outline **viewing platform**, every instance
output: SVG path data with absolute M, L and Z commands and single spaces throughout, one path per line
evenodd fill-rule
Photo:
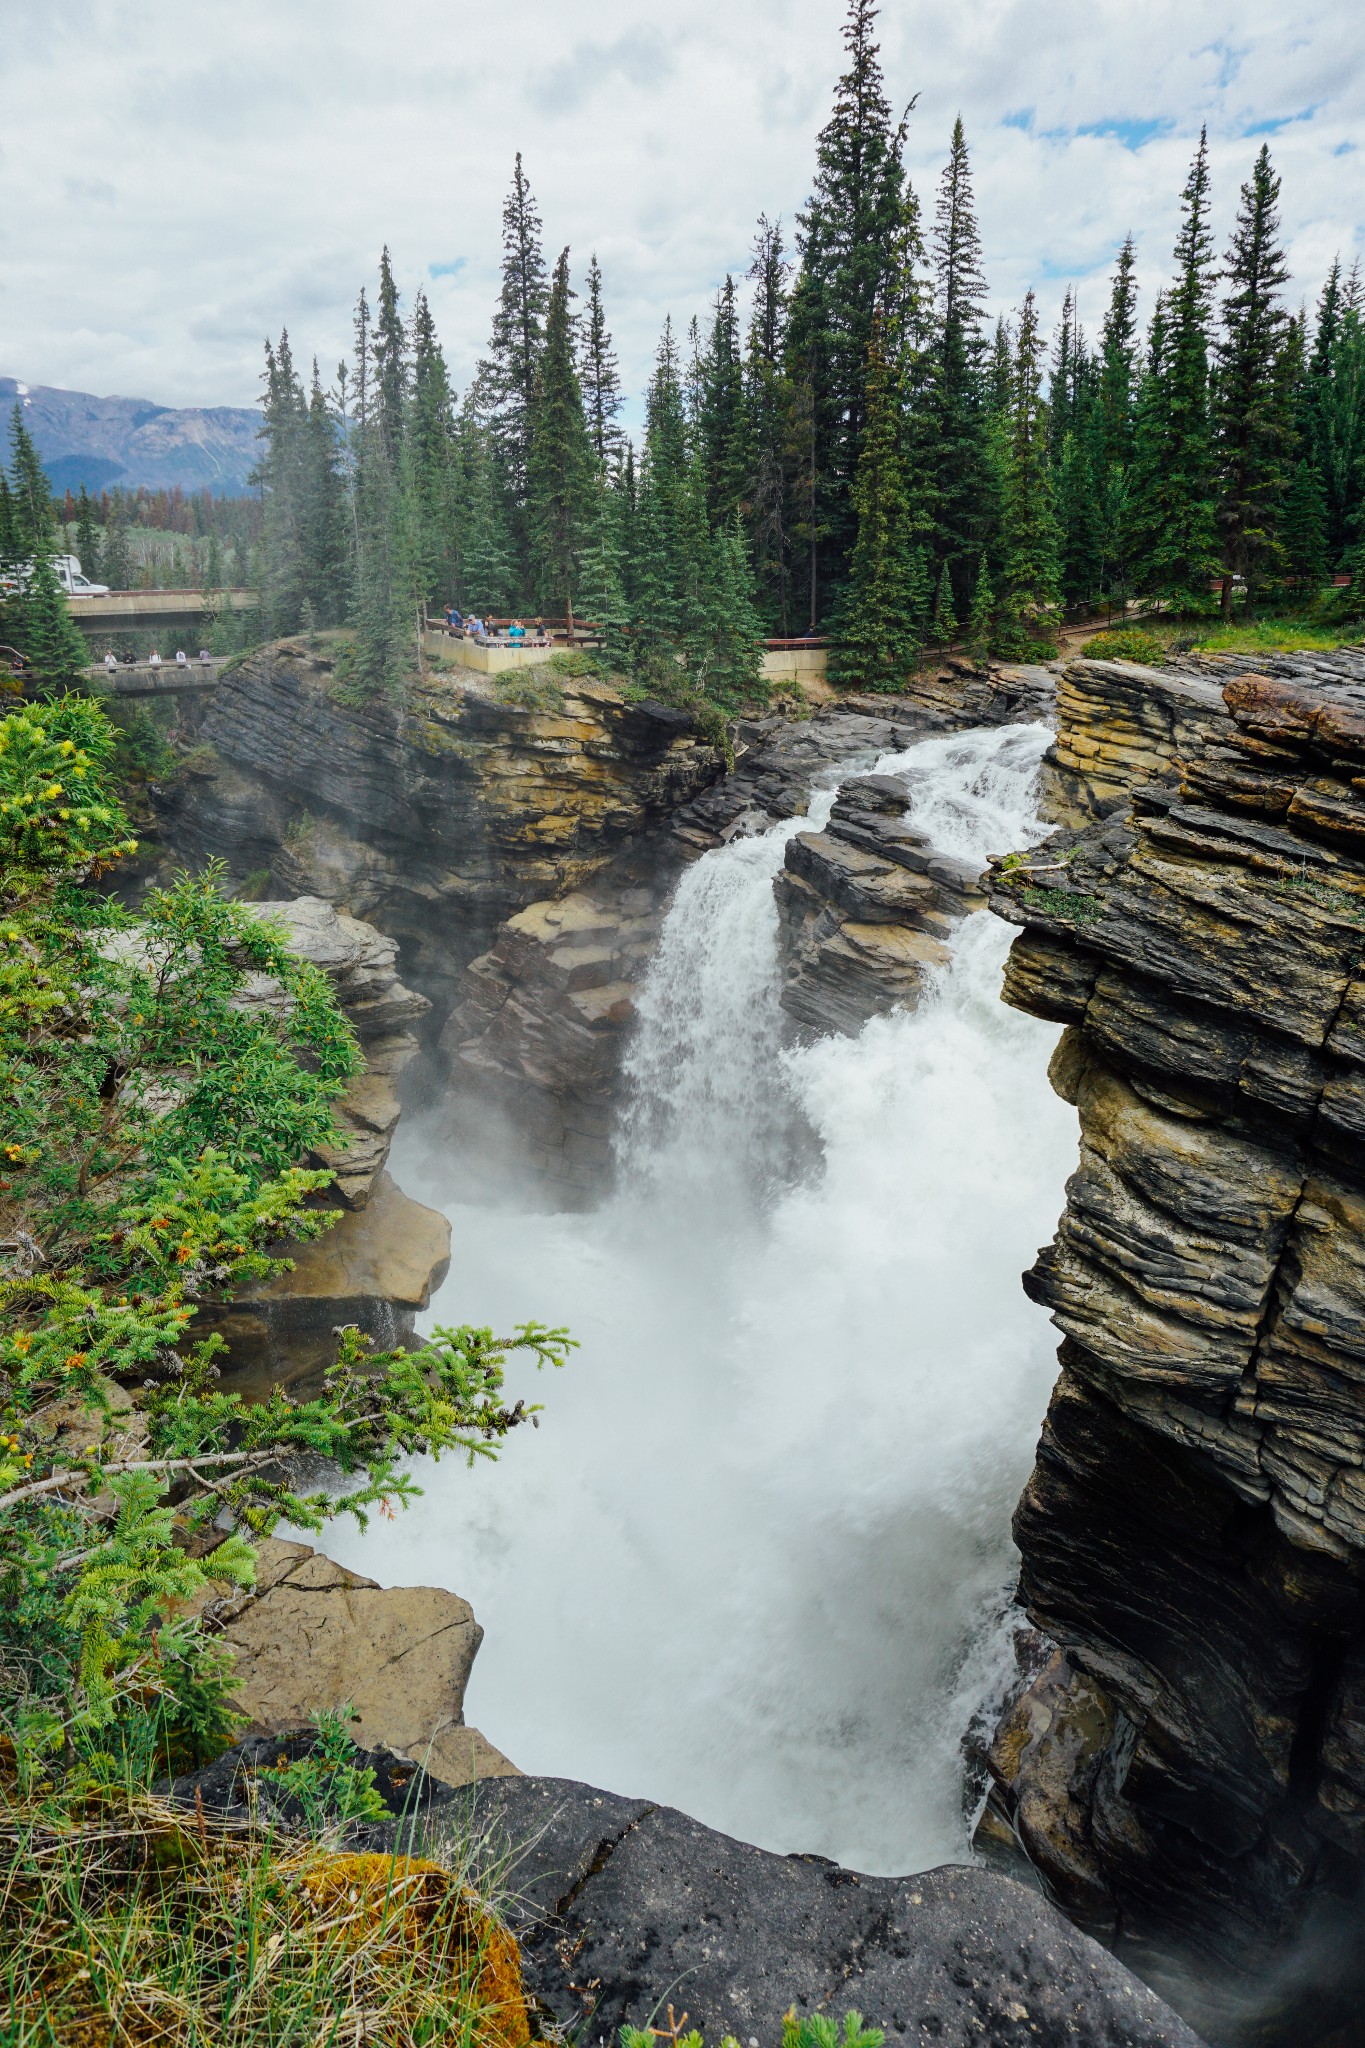
M 432 655 L 455 653 L 461 664 L 481 674 L 496 675 L 542 665 L 558 653 L 590 650 L 598 644 L 591 635 L 579 635 L 571 647 L 566 637 L 552 628 L 550 637 L 540 644 L 517 645 L 496 637 L 482 641 L 455 633 L 444 627 L 430 627 L 423 634 L 423 651 Z M 822 638 L 811 637 L 804 639 L 775 639 L 767 641 L 761 669 L 766 682 L 796 686 L 808 680 L 824 680 L 827 670 L 828 645 Z

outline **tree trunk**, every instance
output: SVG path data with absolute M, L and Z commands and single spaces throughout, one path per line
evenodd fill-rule
M 1232 614 L 1232 593 L 1233 581 L 1231 573 L 1224 573 L 1221 584 L 1221 616 L 1225 622 L 1230 622 Z

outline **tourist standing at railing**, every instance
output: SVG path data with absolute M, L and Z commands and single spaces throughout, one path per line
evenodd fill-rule
M 509 641 L 519 646 L 524 644 L 526 639 L 526 630 L 524 624 L 519 620 L 512 620 L 508 630 L 508 637 Z
M 113 672 L 117 670 L 117 658 L 112 650 L 106 652 L 103 664 L 107 672 Z
M 162 659 L 158 650 L 153 649 L 149 656 L 148 661 L 149 667 L 158 668 L 162 665 Z

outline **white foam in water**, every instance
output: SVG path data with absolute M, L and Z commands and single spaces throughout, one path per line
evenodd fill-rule
M 914 1012 L 872 1021 L 860 1035 L 781 1053 L 773 877 L 796 822 L 710 853 L 684 875 L 646 990 L 628 1067 L 636 1098 L 621 1127 L 621 1191 L 593 1215 L 564 1216 L 462 1206 L 449 1168 L 422 1172 L 411 1135 L 396 1170 L 413 1192 L 448 1207 L 456 1237 L 452 1273 L 428 1320 L 567 1322 L 583 1346 L 564 1372 L 534 1386 L 547 1406 L 540 1430 L 517 1433 L 496 1467 L 424 1469 L 425 1501 L 363 1540 L 329 1531 L 328 1550 L 388 1583 L 439 1582 L 469 1597 L 485 1630 L 466 1713 L 525 1770 L 574 1777 L 678 1805 L 707 1823 L 770 1848 L 819 1852 L 866 1871 L 907 1871 L 966 1853 L 958 1741 L 992 1667 L 991 1621 L 1013 1572 L 1008 1518 L 1027 1473 L 1055 1367 L 1055 1337 L 1018 1278 L 1054 1225 L 1075 1151 L 1074 1115 L 1051 1094 L 1044 1072 L 1056 1032 L 997 1000 L 1010 929 L 985 912 L 963 922 L 947 967 Z M 1047 730 L 1027 725 L 932 740 L 876 764 L 912 781 L 911 819 L 944 851 L 973 862 L 1040 837 L 1030 795 Z M 793 1101 L 817 1133 L 824 1162 L 774 1187 Z

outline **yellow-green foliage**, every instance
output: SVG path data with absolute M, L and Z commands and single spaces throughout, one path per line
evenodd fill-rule
M 1124 661 L 1149 666 L 1161 664 L 1166 659 L 1167 648 L 1155 635 L 1135 627 L 1121 627 L 1101 632 L 1085 643 L 1081 651 L 1087 659 Z

